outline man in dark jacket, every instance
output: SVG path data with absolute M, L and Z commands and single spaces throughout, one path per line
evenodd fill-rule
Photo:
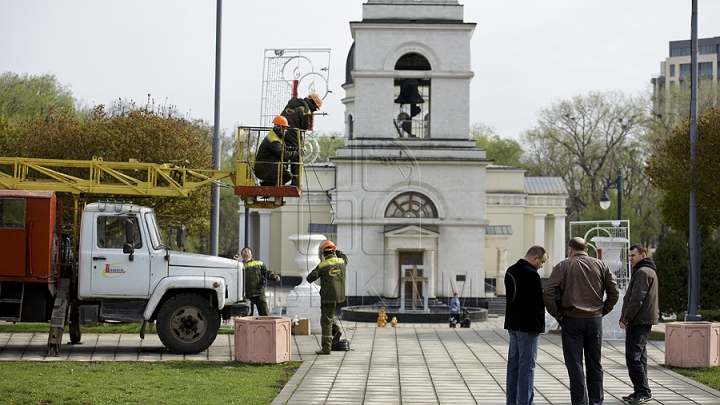
M 647 249 L 643 244 L 631 245 L 629 252 L 629 259 L 633 268 L 630 282 L 623 303 L 619 326 L 626 331 L 625 347 L 626 351 L 626 362 L 629 376 L 633 385 L 633 393 L 621 399 L 631 404 L 650 402 L 652 397 L 647 378 L 647 352 L 646 348 L 652 325 L 658 324 L 658 282 L 655 265 L 652 259 L 647 257 Z
M 319 110 L 322 105 L 322 100 L 318 94 L 314 93 L 305 98 L 291 98 L 283 110 L 280 115 L 286 118 L 291 129 L 289 130 L 285 140 L 288 150 L 293 151 L 299 151 L 304 143 L 304 132 L 310 128 L 311 124 L 311 119 L 314 112 Z M 297 185 L 298 170 L 297 165 L 291 165 L 292 177 L 292 184 Z
M 276 186 L 279 178 L 278 171 L 282 170 L 281 186 L 292 180 L 291 173 L 285 167 L 287 163 L 298 162 L 300 157 L 297 149 L 291 151 L 286 144 L 286 134 L 288 126 L 288 122 L 283 116 L 276 116 L 273 120 L 274 127 L 263 140 L 259 147 L 255 158 L 254 169 L 254 173 L 261 181 L 261 185 L 266 186 Z
M 345 276 L 346 266 L 348 259 L 341 251 L 336 249 L 336 247 L 332 241 L 326 241 L 322 246 L 323 261 L 305 278 L 310 283 L 320 279 L 321 316 L 320 320 L 322 333 L 322 337 L 321 341 L 322 349 L 316 351 L 316 354 L 323 355 L 327 355 L 331 353 L 333 343 L 338 343 L 342 333 L 338 325 L 335 320 L 335 313 L 337 309 L 345 300 Z
M 574 237 L 568 243 L 568 257 L 555 266 L 548 280 L 543 297 L 548 312 L 557 319 L 562 328 L 562 345 L 564 358 L 569 377 L 571 401 L 572 405 L 601 405 L 604 399 L 603 386 L 603 372 L 601 363 L 602 333 L 602 317 L 609 313 L 619 299 L 619 292 L 614 276 L 605 263 L 587 255 L 587 242 L 581 237 Z M 583 369 L 583 356 L 585 360 L 586 374 Z
M 242 248 L 241 255 L 243 260 L 245 297 L 251 302 L 250 313 L 253 314 L 252 305 L 254 304 L 260 316 L 268 316 L 269 314 L 265 293 L 264 284 L 264 279 L 272 279 L 277 282 L 280 281 L 280 277 L 267 269 L 263 262 L 257 260 L 253 260 L 252 255 L 252 250 L 248 247 Z
M 509 332 L 509 344 L 506 383 L 506 404 L 532 405 L 534 396 L 534 371 L 536 362 L 539 336 L 544 330 L 544 318 L 545 310 L 542 285 L 538 271 L 548 259 L 545 248 L 536 245 L 530 248 L 523 259 L 519 259 L 517 263 L 509 267 L 506 272 L 504 282 L 506 290 L 506 314 L 504 326 Z

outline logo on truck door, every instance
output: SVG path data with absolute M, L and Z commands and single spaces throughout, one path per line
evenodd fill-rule
M 127 264 L 121 263 L 116 264 L 106 264 L 104 269 L 102 273 L 103 277 L 108 278 L 116 278 L 121 276 L 125 274 L 128 268 Z

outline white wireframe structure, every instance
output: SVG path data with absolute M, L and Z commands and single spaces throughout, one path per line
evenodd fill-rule
M 261 99 L 261 113 L 260 126 L 269 127 L 273 118 L 280 113 L 289 100 L 293 95 L 293 87 L 297 81 L 297 97 L 305 97 L 312 93 L 317 93 L 323 100 L 329 92 L 330 54 L 330 49 L 266 49 L 264 57 L 263 79 Z
M 569 224 L 570 237 L 574 237 L 578 236 L 583 238 L 587 241 L 590 254 L 606 263 L 615 276 L 620 290 L 624 292 L 630 279 L 631 271 L 631 265 L 628 258 L 630 243 L 630 225 L 628 220 L 616 221 L 608 221 L 571 221 Z

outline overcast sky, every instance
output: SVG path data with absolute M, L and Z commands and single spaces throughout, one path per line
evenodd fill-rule
M 481 122 L 495 128 L 502 136 L 513 137 L 537 124 L 537 111 L 556 101 L 592 91 L 620 90 L 631 94 L 646 91 L 652 77 L 660 73 L 660 62 L 668 56 L 668 41 L 690 39 L 691 0 L 459 0 L 464 5 L 465 22 L 478 23 L 471 42 L 474 77 L 471 86 L 471 124 Z M 35 74 L 52 73 L 87 105 L 108 104 L 119 98 L 144 103 L 150 93 L 157 103 L 173 104 L 193 118 L 214 122 L 214 97 L 216 1 L 180 0 L 0 0 L 0 71 Z M 344 65 L 352 40 L 348 22 L 362 20 L 362 0 L 224 0 L 223 5 L 221 104 L 221 128 L 230 129 L 238 125 L 259 125 L 264 49 L 285 48 L 331 48 L 330 87 L 333 93 L 326 98 L 322 109 L 330 115 L 316 119 L 315 130 L 343 132 Z M 699 0 L 699 38 L 720 36 L 720 0 Z

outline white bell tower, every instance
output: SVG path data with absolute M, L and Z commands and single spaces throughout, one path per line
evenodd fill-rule
M 471 69 L 470 42 L 476 24 L 463 22 L 463 6 L 456 0 L 368 0 L 363 6 L 363 21 L 349 23 L 354 41 L 347 58 L 345 91 L 346 121 L 346 144 L 331 161 L 337 166 L 337 244 L 349 257 L 346 294 L 351 305 L 380 297 L 399 298 L 403 291 L 416 291 L 421 297 L 446 298 L 459 291 L 468 307 L 485 297 L 484 253 L 485 249 L 485 168 L 491 162 L 469 137 L 469 91 L 473 73 Z M 421 284 L 409 285 L 406 268 L 417 269 Z

